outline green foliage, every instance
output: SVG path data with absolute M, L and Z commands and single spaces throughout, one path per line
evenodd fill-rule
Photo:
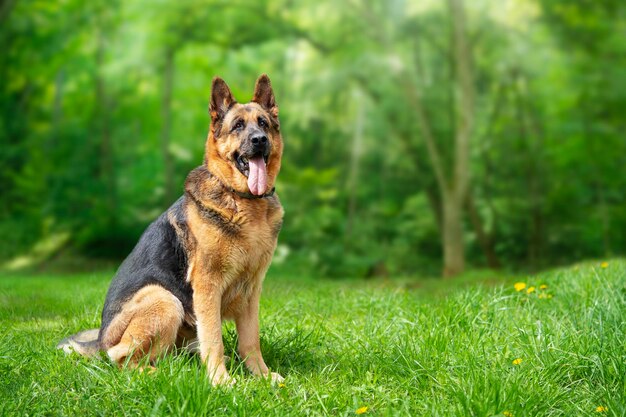
M 328 276 L 361 276 L 391 273 L 409 274 L 439 269 L 441 200 L 410 93 L 420 95 L 448 171 L 452 169 L 455 110 L 448 10 L 437 2 L 364 1 L 338 2 L 263 0 L 246 5 L 210 0 L 153 3 L 142 0 L 115 2 L 66 0 L 62 1 L 9 1 L 0 11 L 0 113 L 0 234 L 0 262 L 30 251 L 39 241 L 55 234 L 69 232 L 71 249 L 90 256 L 123 257 L 144 228 L 181 193 L 186 173 L 201 162 L 208 125 L 207 105 L 212 76 L 220 74 L 228 81 L 239 101 L 249 100 L 255 77 L 269 72 L 276 90 L 286 147 L 278 191 L 287 213 L 281 239 L 293 263 Z M 488 247 L 503 266 L 535 268 L 589 256 L 623 254 L 626 249 L 626 140 L 623 114 L 626 107 L 624 12 L 621 2 L 518 0 L 506 4 L 495 2 L 466 2 L 474 68 L 476 125 L 472 140 L 470 192 L 479 222 L 466 220 L 465 237 L 470 264 L 485 265 Z M 172 81 L 170 98 L 166 96 L 168 76 Z
M 273 387 L 266 381 L 256 380 L 244 370 L 234 352 L 236 337 L 232 323 L 225 325 L 226 354 L 232 356 L 229 366 L 238 383 L 231 389 L 211 388 L 199 358 L 182 353 L 170 354 L 158 362 L 156 373 L 118 369 L 102 358 L 89 360 L 66 356 L 53 348 L 57 341 L 71 333 L 99 325 L 99 313 L 111 272 L 76 276 L 3 276 L 0 282 L 0 415 L 277 415 L 353 415 L 358 408 L 367 407 L 366 415 L 483 416 L 535 416 L 594 415 L 620 416 L 626 414 L 626 352 L 623 313 L 626 302 L 626 261 L 613 259 L 606 264 L 587 263 L 535 276 L 497 279 L 501 284 L 493 288 L 475 285 L 477 281 L 492 280 L 491 273 L 468 276 L 475 283 L 466 289 L 457 288 L 464 279 L 444 282 L 432 278 L 422 289 L 412 290 L 395 280 L 319 280 L 305 276 L 285 277 L 274 268 L 266 281 L 261 306 L 262 350 L 269 366 L 286 377 L 285 386 Z M 518 280 L 527 285 L 519 293 L 513 287 Z M 595 412 L 598 407 L 607 407 L 604 413 Z

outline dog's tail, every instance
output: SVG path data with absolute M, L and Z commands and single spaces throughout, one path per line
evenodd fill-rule
M 75 352 L 83 356 L 88 357 L 94 356 L 101 350 L 100 343 L 98 339 L 99 329 L 89 329 L 68 337 L 62 340 L 57 344 L 56 348 L 61 349 L 68 354 Z

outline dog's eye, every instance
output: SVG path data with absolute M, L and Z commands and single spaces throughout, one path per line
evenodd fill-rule
M 240 130 L 244 127 L 244 122 L 241 120 L 238 120 L 233 126 L 231 131 Z
M 259 117 L 258 121 L 258 125 L 262 128 L 264 128 L 268 127 L 268 123 L 267 122 L 264 118 L 260 117 Z

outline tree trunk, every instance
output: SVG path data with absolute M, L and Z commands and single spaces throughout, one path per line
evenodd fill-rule
M 495 269 L 500 268 L 501 264 L 495 252 L 493 238 L 493 234 L 487 232 L 484 227 L 483 222 L 477 209 L 474 203 L 474 199 L 471 192 L 468 192 L 467 199 L 467 208 L 469 216 L 478 240 L 486 260 L 488 267 Z
M 444 188 L 442 195 L 443 203 L 443 229 L 444 263 L 443 274 L 445 278 L 464 272 L 465 263 L 463 225 L 464 204 L 470 181 L 470 142 L 474 121 L 474 92 L 471 57 L 467 37 L 465 13 L 462 0 L 448 0 L 451 15 L 453 60 L 454 64 L 454 84 L 456 84 L 456 113 L 453 178 L 448 187 Z
M 452 277 L 463 272 L 465 267 L 465 262 L 462 215 L 463 216 L 462 203 L 453 192 L 446 192 L 443 197 L 443 220 L 442 227 L 443 231 L 442 235 L 443 239 L 444 263 L 443 274 L 444 277 Z
M 524 76 L 515 72 L 513 77 L 516 81 L 514 89 L 517 121 L 519 134 L 525 155 L 525 175 L 530 214 L 528 220 L 528 228 L 527 263 L 531 270 L 535 270 L 540 266 L 543 246 L 543 215 L 542 211 L 543 201 L 540 166 L 542 157 L 542 147 L 540 143 L 541 135 L 537 130 L 533 131 L 530 116 L 525 98 L 527 94 L 524 88 L 525 82 Z
M 163 77 L 163 93 L 161 105 L 161 116 L 162 120 L 161 139 L 161 152 L 163 161 L 164 173 L 164 204 L 166 207 L 172 204 L 175 197 L 174 192 L 173 163 L 171 154 L 169 150 L 170 141 L 171 123 L 172 94 L 175 68 L 174 64 L 175 54 L 175 49 L 172 47 L 168 47 L 165 52 L 165 57 Z
M 356 212 L 356 194 L 358 182 L 360 158 L 362 153 L 363 141 L 364 109 L 362 94 L 358 91 L 354 94 L 357 107 L 356 111 L 355 126 L 351 150 L 350 167 L 347 186 L 349 198 L 348 203 L 348 211 L 345 238 L 346 236 L 346 245 L 349 245 L 351 241 L 352 229 Z

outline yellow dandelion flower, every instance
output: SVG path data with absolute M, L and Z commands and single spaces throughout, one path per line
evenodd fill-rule
M 514 286 L 515 290 L 519 292 L 520 291 L 524 290 L 526 287 L 526 283 L 522 282 L 518 282 L 514 284 Z
M 283 383 L 279 383 L 278 386 L 280 388 L 284 388 L 287 386 Z
M 540 290 L 546 290 L 548 287 L 548 285 L 544 284 L 543 284 L 539 286 Z
M 533 286 L 532 286 L 527 289 L 527 293 L 530 294 L 534 292 L 535 291 L 535 287 Z
M 368 411 L 368 407 L 366 406 L 364 406 L 359 408 L 354 412 L 358 415 L 360 415 L 366 413 Z
M 513 366 L 514 365 L 518 365 L 521 364 L 522 360 L 521 358 L 518 358 L 512 361 Z
M 513 414 L 509 411 L 504 411 L 502 414 L 506 417 L 513 417 Z
M 606 268 L 610 265 L 609 264 L 608 262 L 602 262 L 600 266 L 602 267 L 600 268 Z
M 608 408 L 605 406 L 599 406 L 595 409 L 597 410 L 595 411 L 599 413 L 608 411 Z

